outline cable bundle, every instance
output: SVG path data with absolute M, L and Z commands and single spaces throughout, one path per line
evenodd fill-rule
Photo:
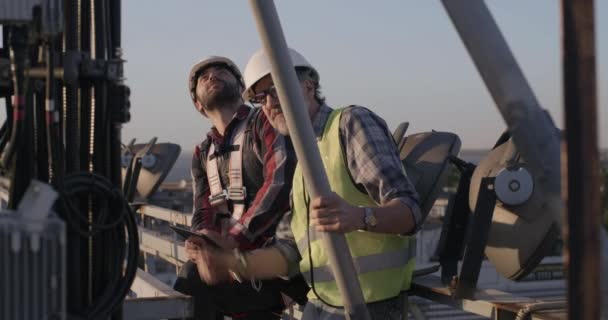
M 98 174 L 87 172 L 79 172 L 66 176 L 59 189 L 62 198 L 58 201 L 62 207 L 62 213 L 69 226 L 83 237 L 97 240 L 103 245 L 102 250 L 92 250 L 93 261 L 103 261 L 102 265 L 94 265 L 93 268 L 101 271 L 109 279 L 97 299 L 90 304 L 82 316 L 87 319 L 96 319 L 107 318 L 123 300 L 129 290 L 137 271 L 139 248 L 138 230 L 134 215 L 129 205 L 123 197 L 120 189 L 116 187 L 106 178 Z M 96 216 L 90 221 L 78 209 L 74 199 L 87 199 L 88 196 L 89 206 L 96 205 Z M 126 267 L 122 267 L 126 257 Z

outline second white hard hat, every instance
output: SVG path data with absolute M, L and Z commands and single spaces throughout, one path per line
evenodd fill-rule
M 243 86 L 243 82 L 241 74 L 239 69 L 233 61 L 225 57 L 217 56 L 209 56 L 204 58 L 192 66 L 188 78 L 188 88 L 191 100 L 195 103 L 196 99 L 196 93 L 195 95 L 197 81 L 196 76 L 199 71 L 212 65 L 225 65 L 233 74 L 238 81 L 241 86 Z
M 243 99 L 248 101 L 254 96 L 253 86 L 262 78 L 271 73 L 271 64 L 265 51 L 262 47 L 249 59 L 244 71 L 244 77 L 245 89 L 243 93 Z M 305 67 L 311 69 L 316 75 L 317 80 L 318 78 L 318 74 L 314 67 L 298 52 L 290 48 L 289 51 L 294 67 Z

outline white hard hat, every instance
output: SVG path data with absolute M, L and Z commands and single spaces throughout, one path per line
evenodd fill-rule
M 196 95 L 195 93 L 197 82 L 196 76 L 199 71 L 204 68 L 208 67 L 212 65 L 225 65 L 233 74 L 237 79 L 239 83 L 242 88 L 244 87 L 242 76 L 239 69 L 233 61 L 227 58 L 219 56 L 209 56 L 199 61 L 193 65 L 189 74 L 188 81 L 188 89 L 191 98 L 194 104 L 196 100 Z
M 253 86 L 262 78 L 271 73 L 271 65 L 265 51 L 261 48 L 249 59 L 244 72 L 244 77 L 245 89 L 243 93 L 243 99 L 247 101 L 251 99 L 254 95 Z M 315 76 L 318 80 L 318 74 L 314 67 L 299 53 L 289 47 L 289 51 L 294 67 L 305 67 L 311 69 L 315 74 Z

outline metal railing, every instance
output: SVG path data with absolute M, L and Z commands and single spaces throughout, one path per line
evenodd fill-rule
M 432 275 L 426 275 L 414 279 L 410 292 L 410 296 L 418 296 L 431 301 L 453 307 L 473 314 L 493 318 L 506 316 L 507 319 L 514 319 L 521 310 L 534 304 L 547 302 L 542 298 L 532 298 L 493 289 L 478 289 L 473 299 L 457 299 L 453 298 L 449 289 L 439 281 L 437 277 Z M 178 224 L 190 227 L 191 214 L 150 205 L 144 205 L 139 207 L 137 212 L 145 226 L 140 225 L 140 248 L 146 261 L 150 258 L 161 259 L 175 266 L 176 270 L 187 260 L 183 245 L 165 224 Z M 160 318 L 186 318 L 192 316 L 193 308 L 191 298 L 175 291 L 170 287 L 144 270 L 140 270 L 132 287 L 133 296 L 125 301 L 124 314 L 127 319 Z M 531 319 L 561 319 L 565 317 L 565 309 L 553 308 L 552 310 L 536 312 L 532 315 Z M 151 219 L 156 220 L 157 230 L 153 230 L 148 225 L 152 224 Z M 556 264 L 556 258 L 547 258 L 549 263 Z M 446 204 L 435 203 L 439 206 Z M 300 316 L 295 314 L 296 319 Z
M 136 278 L 131 288 L 132 296 L 126 299 L 124 304 L 123 313 L 125 319 L 168 319 L 191 318 L 194 310 L 191 297 L 177 292 L 147 271 L 151 261 L 159 258 L 175 266 L 176 274 L 179 267 L 187 260 L 184 246 L 175 236 L 172 232 L 170 233 L 161 226 L 165 224 L 190 226 L 192 214 L 185 213 L 151 205 L 145 205 L 138 208 L 137 212 L 140 217 L 139 233 L 140 249 L 144 259 L 144 270 L 139 270 Z M 149 226 L 152 219 L 163 221 L 154 230 Z
M 175 274 L 187 260 L 183 242 L 169 229 L 167 225 L 191 226 L 192 214 L 177 211 L 151 205 L 138 206 L 140 251 L 144 260 L 144 269 L 140 269 L 131 288 L 131 293 L 124 302 L 123 313 L 125 319 L 177 319 L 194 317 L 193 298 L 173 290 L 171 286 L 152 274 L 156 271 L 149 267 L 159 259 L 175 267 Z M 493 289 L 478 289 L 472 299 L 453 299 L 450 289 L 441 283 L 438 277 L 431 275 L 424 275 L 415 278 L 409 293 L 410 297 L 416 296 L 437 303 L 455 308 L 469 313 L 491 318 L 515 319 L 520 312 L 534 312 L 529 319 L 565 319 L 565 309 L 556 308 L 555 299 L 533 298 Z M 548 257 L 539 267 L 545 265 L 554 265 L 562 261 L 560 257 Z M 553 293 L 558 292 L 561 297 L 561 289 L 565 290 L 565 284 L 554 283 L 550 286 Z M 301 313 L 296 309 L 292 315 L 286 313 L 283 319 L 300 319 Z M 420 313 L 420 307 L 411 306 L 412 316 L 417 319 L 416 314 Z M 440 212 L 447 203 L 439 201 L 434 204 Z M 551 310 L 538 310 L 546 305 L 550 301 Z M 0 195 L 7 192 L 0 187 Z
M 157 279 L 152 275 L 140 269 L 131 287 L 134 297 L 128 298 L 124 301 L 123 310 L 124 319 L 168 319 L 189 318 L 193 316 L 193 309 L 192 298 L 175 291 L 164 283 Z

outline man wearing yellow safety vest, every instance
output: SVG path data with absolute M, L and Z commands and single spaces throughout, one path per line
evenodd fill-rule
M 417 195 L 402 166 L 395 143 L 384 121 L 368 109 L 356 106 L 333 110 L 327 105 L 320 92 L 319 73 L 299 52 L 289 49 L 308 108 L 318 145 L 332 190 L 332 195 L 310 199 L 306 190 L 301 168 L 297 167 L 294 175 L 292 194 L 292 211 L 284 216 L 277 230 L 277 240 L 273 246 L 244 253 L 237 250 L 230 252 L 204 247 L 198 251 L 189 251 L 191 258 L 197 262 L 199 273 L 207 282 L 214 283 L 225 281 L 232 274 L 248 279 L 264 279 L 280 276 L 293 276 L 301 272 L 307 280 L 312 289 L 309 293 L 309 301 L 303 312 L 303 319 L 343 319 L 342 299 L 332 275 L 327 257 L 319 237 L 319 232 L 340 232 L 345 234 L 355 265 L 365 300 L 373 319 L 401 319 L 404 300 L 400 292 L 409 288 L 414 265 L 415 247 L 412 235 L 416 232 L 424 218 L 420 212 Z M 260 50 L 251 57 L 244 72 L 245 87 L 244 98 L 261 105 L 271 124 L 283 135 L 289 134 L 270 72 L 270 63 L 264 51 Z

